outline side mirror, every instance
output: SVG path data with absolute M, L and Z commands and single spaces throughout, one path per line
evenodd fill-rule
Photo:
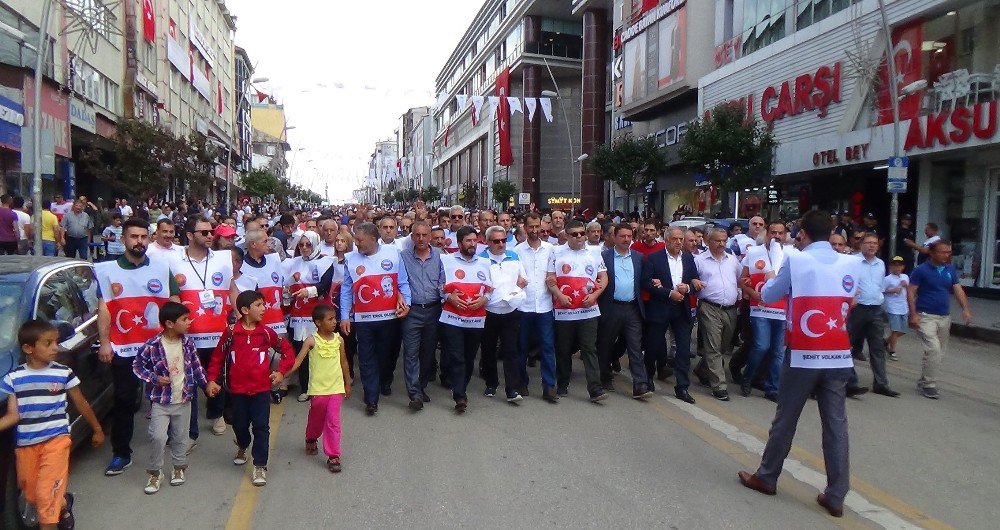
M 76 328 L 70 323 L 66 321 L 52 321 L 58 332 L 58 338 L 57 342 L 61 345 L 76 335 Z

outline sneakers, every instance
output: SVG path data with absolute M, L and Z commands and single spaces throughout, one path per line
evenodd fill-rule
M 516 403 L 522 401 L 523 399 L 519 392 L 515 391 L 513 393 L 506 398 L 508 403 Z
M 186 452 L 186 455 L 191 455 L 198 446 L 198 442 L 195 440 L 191 440 L 191 441 L 188 448 Z
M 650 398 L 656 394 L 650 390 L 649 390 L 648 386 L 640 384 L 633 390 L 632 398 L 638 400 L 642 400 Z
M 564 397 L 568 396 L 568 387 L 566 386 L 559 386 L 556 391 L 556 395 L 560 397 Z
M 244 448 L 239 448 L 236 454 L 233 459 L 233 464 L 239 466 L 245 465 L 248 461 L 246 453 L 248 449 Z
M 494 397 L 496 394 L 496 387 L 489 387 L 489 386 L 485 388 L 484 392 L 484 396 L 487 397 Z
M 185 473 L 185 469 L 175 467 L 172 472 L 170 480 L 170 486 L 178 486 L 183 485 L 186 481 Z
M 226 431 L 227 427 L 225 421 L 223 417 L 219 417 L 212 420 L 212 434 L 219 436 L 223 435 Z
M 310 395 L 306 393 L 302 393 L 297 396 L 297 401 L 301 403 L 306 402 L 310 400 Z
M 160 489 L 161 483 L 163 476 L 161 471 L 154 472 L 150 472 L 144 491 L 145 494 L 150 495 L 157 493 Z
M 593 404 L 603 400 L 607 399 L 608 395 L 605 391 L 600 390 L 590 396 L 590 400 Z
M 930 399 L 938 399 L 939 395 L 938 390 L 934 387 L 920 387 L 920 391 L 923 396 Z
M 365 411 L 366 415 L 370 417 L 375 415 L 376 414 L 378 410 L 378 406 L 375 404 L 367 404 L 365 408 Z
M 252 478 L 252 484 L 257 487 L 266 486 L 266 467 L 260 466 L 255 466 L 253 471 Z
M 893 361 L 898 361 L 900 360 L 898 355 L 894 352 L 887 352 L 888 354 L 888 358 Z
M 105 473 L 106 476 L 116 476 L 121 474 L 126 469 L 132 465 L 131 457 L 114 456 L 107 467 Z
M 60 518 L 57 524 L 57 528 L 60 530 L 73 530 L 75 527 L 75 517 L 73 513 L 73 507 L 75 500 L 75 496 L 71 493 L 67 492 L 64 497 L 65 499 L 65 505 L 61 512 Z M 37 524 L 37 519 L 35 523 Z
M 729 395 L 727 390 L 723 389 L 716 390 L 712 390 L 712 396 L 716 399 L 720 401 L 729 401 L 730 399 Z

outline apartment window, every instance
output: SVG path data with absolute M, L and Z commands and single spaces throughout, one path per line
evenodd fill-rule
M 801 29 L 820 21 L 836 13 L 845 9 L 851 5 L 859 2 L 861 0 L 796 0 L 796 29 Z
M 143 43 L 141 47 L 142 53 L 142 63 L 149 71 L 155 75 L 157 72 L 157 58 L 156 49 L 153 44 L 143 40 Z
M 743 44 L 743 56 L 754 52 L 784 37 L 785 33 L 785 13 L 795 0 L 745 0 L 744 5 Z M 806 0 L 810 1 L 827 3 L 831 0 Z

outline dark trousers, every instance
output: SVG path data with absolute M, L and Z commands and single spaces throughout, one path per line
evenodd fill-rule
M 308 361 L 301 363 L 297 372 L 299 384 L 300 386 L 299 393 L 308 393 L 309 374 Z M 294 355 L 297 356 L 302 348 L 304 341 L 289 340 L 294 351 Z
M 498 354 L 502 360 L 505 381 L 504 386 L 508 398 L 521 387 L 520 372 L 517 354 L 517 346 L 519 337 L 521 313 L 516 310 L 510 313 L 500 314 L 487 312 L 481 347 L 481 363 L 483 367 L 486 386 L 495 388 L 499 386 L 497 363 Z
M 613 380 L 611 367 L 613 360 L 618 358 L 617 350 L 620 343 L 624 343 L 629 359 L 629 366 L 633 381 L 633 388 L 642 385 L 648 385 L 649 381 L 642 354 L 642 317 L 637 303 L 633 302 L 628 304 L 620 304 L 616 303 L 610 306 L 608 311 L 602 311 L 600 318 L 597 347 L 600 370 L 600 376 L 602 383 L 608 383 Z
M 355 368 L 357 353 L 357 342 L 355 334 L 352 329 L 352 333 L 345 335 L 341 330 L 340 334 L 344 342 L 345 352 L 347 356 L 349 370 L 349 374 L 353 382 L 355 375 Z
M 444 352 L 448 359 L 453 397 L 456 401 L 460 399 L 467 399 L 467 387 L 472 375 L 477 351 L 480 345 L 484 329 L 478 328 L 466 328 L 442 323 L 439 327 L 444 347 Z
M 665 364 L 667 355 L 667 346 L 665 338 L 665 334 L 668 329 L 673 333 L 676 350 L 674 365 L 676 381 L 675 389 L 686 390 L 690 384 L 690 367 L 691 353 L 690 348 L 692 328 L 691 318 L 680 313 L 680 311 L 687 311 L 687 307 L 680 307 L 666 322 L 646 322 L 646 340 L 645 365 L 647 373 L 652 375 L 656 368 Z
M 211 398 L 207 398 L 206 411 L 206 415 L 207 419 L 213 420 L 222 416 L 225 408 L 226 398 L 225 392 L 221 392 L 216 396 Z M 199 421 L 199 390 L 192 393 L 189 436 L 193 440 L 197 440 L 200 434 Z M 214 348 L 200 348 L 197 350 L 199 359 L 204 367 L 209 366 L 210 359 Z
M 269 443 L 270 392 L 262 392 L 255 394 L 230 394 L 233 426 L 237 444 L 241 448 L 250 447 L 252 442 L 251 452 L 254 466 L 264 467 L 268 464 Z
M 4 242 L 0 242 L 0 255 L 17 255 L 19 247 L 19 241 L 6 241 Z
M 394 379 L 394 372 L 399 359 L 401 347 L 401 338 L 400 321 L 395 318 L 387 331 L 388 335 L 389 333 L 387 350 L 385 356 L 382 360 L 380 367 L 380 385 L 383 387 L 390 387 Z
M 852 353 L 855 358 L 859 357 L 867 340 L 870 364 L 873 374 L 875 387 L 888 387 L 886 368 L 886 349 L 885 340 L 888 321 L 886 313 L 881 305 L 864 305 L 858 304 L 850 312 L 847 319 L 847 329 L 850 339 Z M 852 372 L 848 386 L 857 386 L 859 382 L 856 372 Z
M 434 369 L 434 359 L 438 338 L 438 331 L 441 306 L 425 307 L 413 305 L 406 317 L 401 324 L 404 364 L 404 375 L 408 396 L 412 399 L 420 399 Z
M 556 364 L 557 388 L 567 389 L 570 381 L 572 370 L 572 355 L 574 351 L 574 343 L 579 345 L 581 356 L 584 366 L 588 392 L 592 397 L 603 391 L 600 380 L 600 370 L 597 355 L 597 339 L 599 316 L 580 320 L 560 321 L 555 321 L 556 348 Z
M 392 330 L 398 327 L 398 323 L 396 319 L 380 321 L 352 323 L 352 331 L 356 337 L 358 346 L 358 361 L 361 379 L 364 391 L 364 401 L 366 405 L 378 405 L 380 390 L 380 378 L 381 368 L 391 346 Z
M 132 452 L 130 445 L 133 435 L 135 414 L 138 410 L 138 395 L 141 385 L 140 381 L 135 375 L 132 368 L 134 359 L 130 357 L 126 358 L 115 355 L 111 363 L 112 379 L 114 387 L 112 408 L 110 412 L 111 424 L 110 440 L 114 456 L 129 458 Z
M 741 301 L 738 303 L 737 332 L 734 336 L 734 340 L 738 336 L 742 341 L 740 347 L 735 349 L 730 359 L 730 363 L 729 370 L 734 382 L 738 384 L 742 382 L 742 373 L 745 366 L 754 343 L 753 335 L 754 331 L 750 320 L 748 303 Z M 766 364 L 769 362 L 770 356 L 766 354 L 760 362 Z
M 79 237 L 79 238 L 67 236 L 64 251 L 66 257 L 73 258 L 78 255 L 80 259 L 86 260 L 89 258 L 88 237 Z
M 822 444 L 827 482 L 826 494 L 829 502 L 834 506 L 842 506 L 849 487 L 849 444 L 845 402 L 847 382 L 851 374 L 851 368 L 829 369 L 790 368 L 790 354 L 786 353 L 779 391 L 776 412 L 768 437 L 760 466 L 756 473 L 762 481 L 770 486 L 776 485 L 785 459 L 790 451 L 800 414 L 810 395 L 815 392 L 822 426 Z

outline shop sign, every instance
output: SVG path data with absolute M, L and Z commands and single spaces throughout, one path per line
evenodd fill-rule
M 153 96 L 158 97 L 155 87 L 143 73 L 137 69 L 135 74 L 135 78 L 136 84 Z
M 176 22 L 170 18 L 167 39 L 167 56 L 168 60 L 181 74 L 185 79 L 190 80 L 191 76 L 191 62 L 189 53 L 186 52 L 177 40 Z
M 58 90 L 43 82 L 41 93 L 41 127 L 52 131 L 54 142 L 54 150 L 56 155 L 71 158 L 70 144 L 69 99 Z M 26 76 L 24 80 L 25 115 L 30 117 L 34 104 L 34 78 Z M 30 120 L 26 120 L 26 125 L 31 126 Z
M 189 18 L 189 37 L 193 45 L 198 49 L 209 65 L 209 66 L 214 68 L 215 55 L 212 51 L 207 39 L 198 29 L 196 23 L 195 19 L 193 16 Z
M 21 128 L 24 124 L 24 107 L 20 104 L 13 101 L 5 97 L 0 96 L 0 147 L 13 150 L 19 151 L 21 147 Z
M 793 80 L 787 80 L 776 86 L 769 86 L 762 92 L 760 107 L 760 117 L 769 124 L 786 117 L 798 115 L 806 111 L 816 111 L 819 118 L 826 117 L 828 106 L 832 103 L 841 101 L 841 62 L 837 61 L 832 67 L 827 65 L 820 66 L 815 72 L 799 75 Z M 752 105 L 753 94 L 749 94 L 747 101 Z
M 903 150 L 908 152 L 914 149 L 933 149 L 937 147 L 945 147 L 955 144 L 963 144 L 975 138 L 984 141 L 989 141 L 996 135 L 998 127 L 998 101 L 991 101 L 978 104 L 971 108 L 962 106 L 910 120 Z
M 839 165 L 844 162 L 849 163 L 855 163 L 863 161 L 867 159 L 870 146 L 869 142 L 863 144 L 851 145 L 841 148 L 824 150 L 815 152 L 812 157 L 814 167 L 821 167 L 833 165 Z M 843 160 L 840 159 L 842 154 Z
M 94 108 L 83 101 L 74 97 L 69 100 L 70 123 L 75 126 L 92 133 L 96 134 L 96 129 L 97 117 Z
M 715 69 L 720 67 L 740 59 L 742 55 L 742 35 L 738 35 L 733 38 L 715 47 Z
M 553 196 L 555 197 L 550 197 L 546 200 L 546 204 L 550 206 L 569 205 L 576 205 L 581 204 L 581 198 L 577 197 Z

